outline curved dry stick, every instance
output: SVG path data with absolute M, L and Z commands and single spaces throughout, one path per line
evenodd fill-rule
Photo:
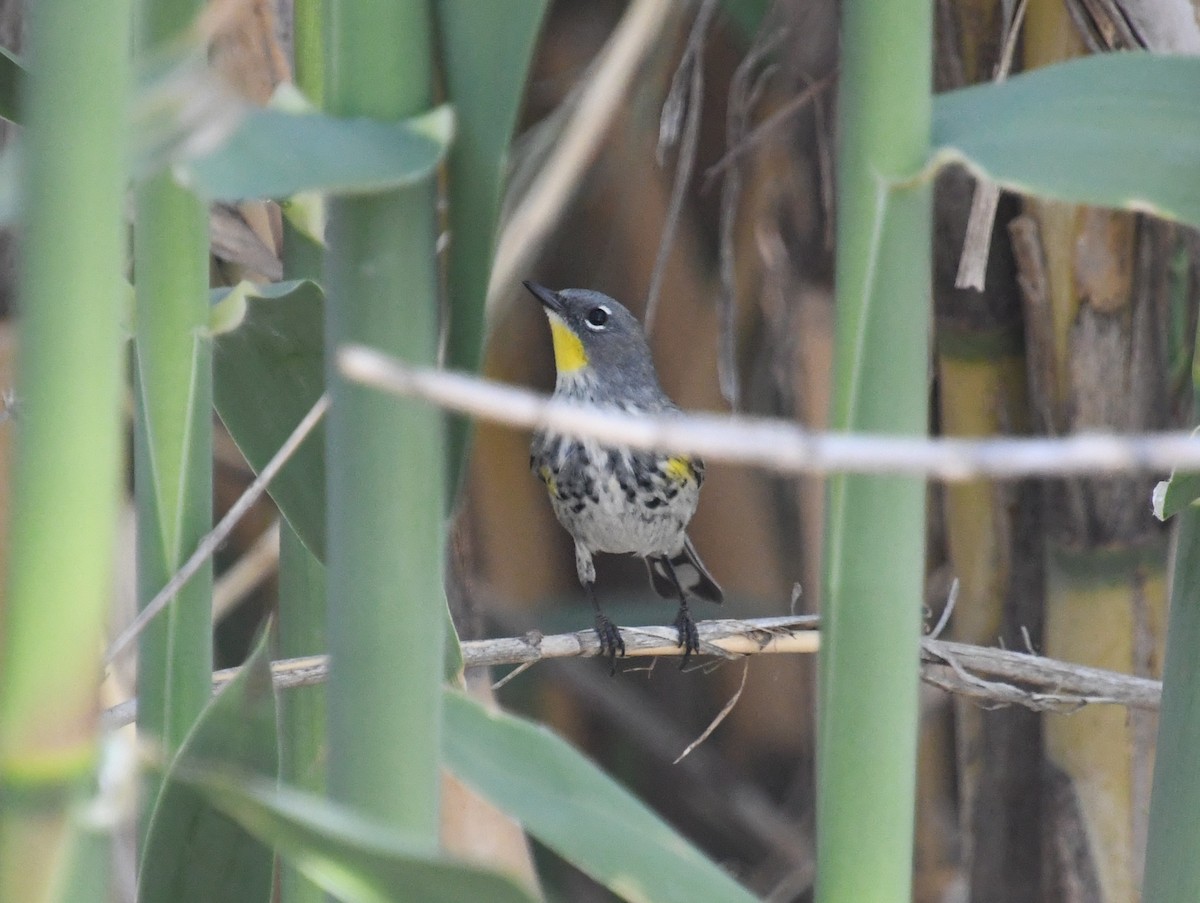
M 790 420 L 697 413 L 668 417 L 634 415 L 551 398 L 532 391 L 455 372 L 413 367 L 364 346 L 347 346 L 338 351 L 338 365 L 347 379 L 404 397 L 420 397 L 439 406 L 490 421 L 525 428 L 551 428 L 556 432 L 639 448 L 685 451 L 716 461 L 736 462 L 782 473 L 824 474 L 838 472 L 910 475 L 954 481 L 984 477 L 999 478 L 1169 472 L 1173 469 L 1200 470 L 1200 440 L 1183 431 L 1130 434 L 1080 434 L 1051 438 L 965 438 L 890 436 L 808 431 Z

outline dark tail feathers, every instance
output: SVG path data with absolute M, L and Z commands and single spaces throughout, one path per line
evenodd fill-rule
M 672 568 L 680 587 L 686 595 L 702 599 L 720 605 L 723 600 L 722 590 L 702 563 L 689 538 L 685 537 L 684 547 L 679 554 L 668 559 L 666 556 L 645 559 L 652 585 L 657 594 L 667 599 L 678 599 L 679 593 L 670 572 Z

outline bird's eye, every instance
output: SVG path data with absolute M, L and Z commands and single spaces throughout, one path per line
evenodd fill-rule
M 600 330 L 604 328 L 608 321 L 610 314 L 609 309 L 603 306 L 596 306 L 587 313 L 585 320 L 588 326 L 595 330 Z

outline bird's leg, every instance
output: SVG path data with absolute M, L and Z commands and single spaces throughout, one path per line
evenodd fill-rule
M 699 653 L 699 642 L 698 631 L 691 616 L 687 600 L 669 557 L 664 555 L 660 560 L 670 580 L 679 596 L 680 606 L 674 622 L 678 635 L 677 645 L 683 647 L 684 655 L 680 666 L 680 670 L 686 667 L 689 657 L 694 652 Z
M 623 657 L 626 653 L 624 641 L 617 626 L 603 613 L 599 605 L 596 595 L 594 582 L 585 582 L 584 588 L 595 612 L 594 628 L 599 640 L 602 655 L 606 654 L 609 658 L 610 674 L 615 674 L 615 659 L 618 654 Z

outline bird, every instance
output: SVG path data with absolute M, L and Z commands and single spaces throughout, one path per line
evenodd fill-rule
M 697 508 L 705 467 L 697 456 L 646 451 L 567 436 L 547 430 L 535 432 L 531 446 L 530 469 L 545 485 L 553 511 L 574 542 L 577 575 L 594 610 L 594 628 L 613 673 L 617 655 L 625 656 L 625 645 L 618 628 L 601 609 L 596 593 L 595 553 L 633 554 L 645 560 L 652 587 L 659 596 L 680 603 L 674 622 L 685 668 L 690 655 L 699 651 L 699 636 L 689 608 L 689 596 L 721 605 L 723 592 L 699 557 L 685 530 Z M 557 375 L 553 397 L 633 414 L 665 416 L 681 413 L 661 387 L 641 324 L 625 306 L 599 291 L 573 288 L 556 291 L 529 280 L 522 284 L 540 302 L 550 326 Z

